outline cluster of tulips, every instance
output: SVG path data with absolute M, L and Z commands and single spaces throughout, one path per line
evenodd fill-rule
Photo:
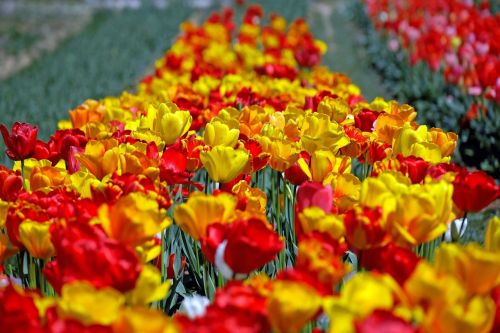
M 420 61 L 426 62 L 432 70 L 436 71 L 442 68 L 446 81 L 461 86 L 470 96 L 479 96 L 493 101 L 500 102 L 500 60 L 497 56 L 500 52 L 500 17 L 490 10 L 488 1 L 482 1 L 480 5 L 476 5 L 472 1 L 456 0 L 423 1 L 413 0 L 400 0 L 396 1 L 378 0 L 364 0 L 367 5 L 368 13 L 376 28 L 384 31 L 390 34 L 389 47 L 393 50 L 400 48 L 406 49 L 409 54 L 410 63 L 414 64 Z
M 0 127 L 13 168 L 0 167 L 0 327 L 7 332 L 402 332 L 498 332 L 500 328 L 500 218 L 488 222 L 484 245 L 457 243 L 464 231 L 466 215 L 482 210 L 499 197 L 499 185 L 482 171 L 469 171 L 449 161 L 457 141 L 457 134 L 415 123 L 416 111 L 410 106 L 378 98 L 368 103 L 348 77 L 319 66 L 327 46 L 313 36 L 302 18 L 289 24 L 280 16 L 272 15 L 265 25 L 261 8 L 249 6 L 237 31 L 230 9 L 210 16 L 200 27 L 186 21 L 176 42 L 157 63 L 154 74 L 143 79 L 135 92 L 86 102 L 69 112 L 70 120 L 63 120 L 47 143 L 38 139 L 37 126 L 16 122 L 11 129 Z

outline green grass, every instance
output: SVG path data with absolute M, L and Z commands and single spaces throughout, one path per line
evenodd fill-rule
M 40 137 L 46 140 L 57 128 L 57 121 L 68 117 L 67 112 L 89 98 L 100 98 L 110 95 L 116 95 L 124 90 L 132 88 L 154 62 L 169 46 L 179 31 L 178 25 L 190 15 L 190 9 L 180 0 L 164 10 L 145 8 L 140 10 L 115 12 L 105 11 L 97 13 L 89 24 L 82 32 L 62 43 L 54 52 L 47 54 L 19 73 L 0 83 L 0 123 L 6 123 L 9 127 L 14 121 L 30 122 L 38 125 L 40 129 Z M 4 151 L 3 140 L 0 140 L 0 151 Z

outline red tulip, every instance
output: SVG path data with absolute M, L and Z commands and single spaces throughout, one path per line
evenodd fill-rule
M 365 109 L 355 116 L 355 127 L 360 129 L 361 131 L 366 132 L 372 132 L 374 127 L 374 124 L 380 113 L 372 110 Z
M 2 332 L 21 333 L 27 332 L 40 333 L 45 332 L 42 328 L 42 326 L 37 307 L 35 305 L 32 297 L 17 290 L 11 284 L 0 290 L 0 327 Z
M 67 227 L 60 226 L 53 224 L 50 229 L 52 242 L 56 250 L 57 256 L 55 260 L 47 264 L 44 270 L 45 275 L 56 291 L 60 292 L 62 285 L 77 280 L 86 280 L 98 288 L 111 287 L 123 292 L 133 289 L 142 269 L 137 255 L 133 249 L 115 240 L 108 238 L 102 229 L 97 226 L 80 223 L 73 223 Z
M 404 158 L 402 154 L 398 154 L 397 158 L 400 163 L 400 171 L 411 179 L 412 183 L 415 184 L 419 183 L 424 180 L 425 177 L 430 164 L 426 161 L 419 157 L 411 156 L 405 157 Z
M 84 148 L 88 140 L 86 137 L 84 132 L 79 129 L 70 129 L 66 130 L 59 130 L 54 133 L 51 137 L 48 143 L 48 147 L 50 152 L 49 158 L 54 165 L 61 159 L 62 159 L 69 163 L 71 148 L 73 147 L 80 148 Z
M 499 187 L 496 183 L 495 179 L 489 176 L 484 171 L 478 171 L 470 172 L 466 170 L 463 170 L 458 173 L 453 183 L 454 187 L 453 196 L 453 200 L 458 208 L 466 212 L 478 212 L 489 205 L 492 202 L 496 200 L 499 196 Z
M 386 230 L 380 225 L 379 221 L 382 215 L 382 209 L 379 207 L 371 209 L 365 207 L 361 210 L 351 210 L 346 213 L 344 218 L 344 222 L 347 240 L 351 246 L 358 250 L 367 249 L 382 246 L 388 243 L 389 237 Z
M 356 333 L 415 333 L 418 331 L 416 327 L 409 323 L 405 321 L 401 318 L 396 316 L 391 312 L 386 310 L 376 310 L 371 314 L 365 318 L 361 321 L 356 321 L 355 324 Z
M 261 295 L 254 289 L 239 282 L 232 281 L 227 284 L 225 288 L 217 290 L 213 303 L 206 308 L 203 315 L 195 318 L 190 318 L 183 314 L 177 315 L 175 318 L 182 328 L 182 332 L 193 333 L 219 332 L 224 333 L 236 332 L 251 333 L 264 333 L 270 331 L 270 325 L 266 316 L 266 298 Z
M 402 285 L 410 277 L 418 263 L 421 259 L 412 251 L 409 249 L 400 247 L 391 243 L 389 245 L 382 247 L 368 250 L 364 250 L 359 253 L 360 262 L 361 266 L 367 269 L 386 273 L 392 276 L 396 281 Z
M 22 177 L 17 173 L 8 169 L 3 166 L 0 166 L 0 199 L 8 201 L 15 201 L 19 193 L 23 187 L 22 181 Z
M 309 178 L 300 167 L 296 161 L 292 166 L 285 170 L 284 175 L 285 173 L 285 178 L 290 182 L 295 185 L 300 185 L 305 182 L 309 180 Z M 310 154 L 305 151 L 304 151 L 300 153 L 299 158 L 303 158 L 309 166 L 311 158 Z
M 214 224 L 209 226 L 207 230 L 207 235 L 202 241 L 202 250 L 206 257 L 216 265 L 216 266 L 226 278 L 232 278 L 239 274 L 248 274 L 254 270 L 260 268 L 266 263 L 274 259 L 277 254 L 283 247 L 283 243 L 277 234 L 269 227 L 265 221 L 256 218 L 252 218 L 248 220 L 239 220 L 230 224 Z
M 0 129 L 7 149 L 6 153 L 9 158 L 15 161 L 23 160 L 31 157 L 35 154 L 35 150 L 37 143 L 38 128 L 27 123 L 21 123 L 17 122 L 13 124 L 11 134 L 4 124 L 0 124 Z

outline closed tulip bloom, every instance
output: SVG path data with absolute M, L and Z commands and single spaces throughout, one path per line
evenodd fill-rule
M 249 155 L 247 151 L 242 149 L 235 149 L 231 147 L 223 146 L 217 146 L 208 151 L 203 151 L 200 153 L 200 157 L 203 164 L 211 179 L 216 182 L 226 183 L 232 180 L 242 173 L 245 169 L 249 160 Z
M 10 134 L 5 124 L 0 124 L 0 130 L 7 148 L 6 154 L 12 161 L 20 161 L 31 157 L 34 155 L 37 142 L 38 127 L 27 123 L 21 123 L 17 122 L 13 124 Z
M 23 244 L 32 257 L 36 258 L 47 259 L 55 255 L 55 251 L 54 247 L 51 242 L 49 229 L 50 227 L 50 223 L 43 223 L 30 220 L 24 220 L 19 226 L 19 231 L 20 239 Z
M 211 122 L 206 125 L 204 135 L 203 137 L 205 145 L 211 146 L 224 145 L 222 146 L 234 147 L 238 141 L 239 133 L 239 129 L 231 128 L 227 125 L 219 121 L 214 121 L 216 122 Z
M 500 251 L 500 218 L 496 216 L 495 215 L 488 223 L 487 232 L 486 230 L 485 239 L 485 249 L 489 251 L 499 253 Z

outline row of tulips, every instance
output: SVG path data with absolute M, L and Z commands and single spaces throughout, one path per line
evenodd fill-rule
M 500 192 L 495 180 L 482 172 L 471 172 L 450 162 L 458 137 L 453 133 L 415 123 L 416 111 L 410 106 L 378 98 L 368 103 L 348 77 L 319 66 L 326 44 L 314 38 L 302 18 L 289 24 L 281 17 L 273 14 L 264 25 L 261 7 L 249 6 L 237 30 L 230 9 L 211 15 L 201 27 L 185 22 L 178 39 L 157 63 L 154 74 L 143 79 L 135 93 L 87 101 L 70 112 L 70 120 L 63 120 L 48 142 L 39 141 L 36 126 L 18 122 L 10 129 L 0 127 L 13 168 L 0 167 L 0 262 L 3 272 L 0 282 L 0 327 L 9 332 L 459 332 L 497 332 L 500 328 L 500 219 L 494 217 L 489 223 L 484 245 L 457 243 L 465 228 L 465 214 L 478 212 L 498 198 Z
M 470 1 L 454 0 L 426 1 L 400 0 L 401 1 L 366 0 L 367 10 L 377 29 L 381 29 L 392 35 L 389 43 L 390 47 L 395 50 L 400 47 L 408 50 L 410 63 L 414 64 L 419 61 L 425 61 L 432 70 L 436 71 L 441 68 L 445 77 L 448 82 L 462 86 L 467 93 L 474 96 L 482 95 L 484 98 L 500 102 L 500 82 L 498 78 L 500 74 L 500 61 L 498 57 L 500 50 L 500 17 L 489 9 L 489 3 L 484 1 L 478 6 Z
M 464 164 L 489 171 L 498 180 L 500 163 L 498 156 L 499 113 L 498 108 L 500 87 L 499 74 L 500 63 L 498 59 L 500 30 L 500 20 L 486 0 L 476 4 L 471 1 L 455 0 L 424 1 L 402 0 L 395 1 L 373 0 L 363 0 L 353 6 L 355 16 L 366 34 L 365 41 L 372 64 L 382 75 L 387 83 L 388 91 L 399 99 L 409 101 L 419 109 L 419 121 L 446 129 L 460 132 L 459 145 L 456 155 Z

